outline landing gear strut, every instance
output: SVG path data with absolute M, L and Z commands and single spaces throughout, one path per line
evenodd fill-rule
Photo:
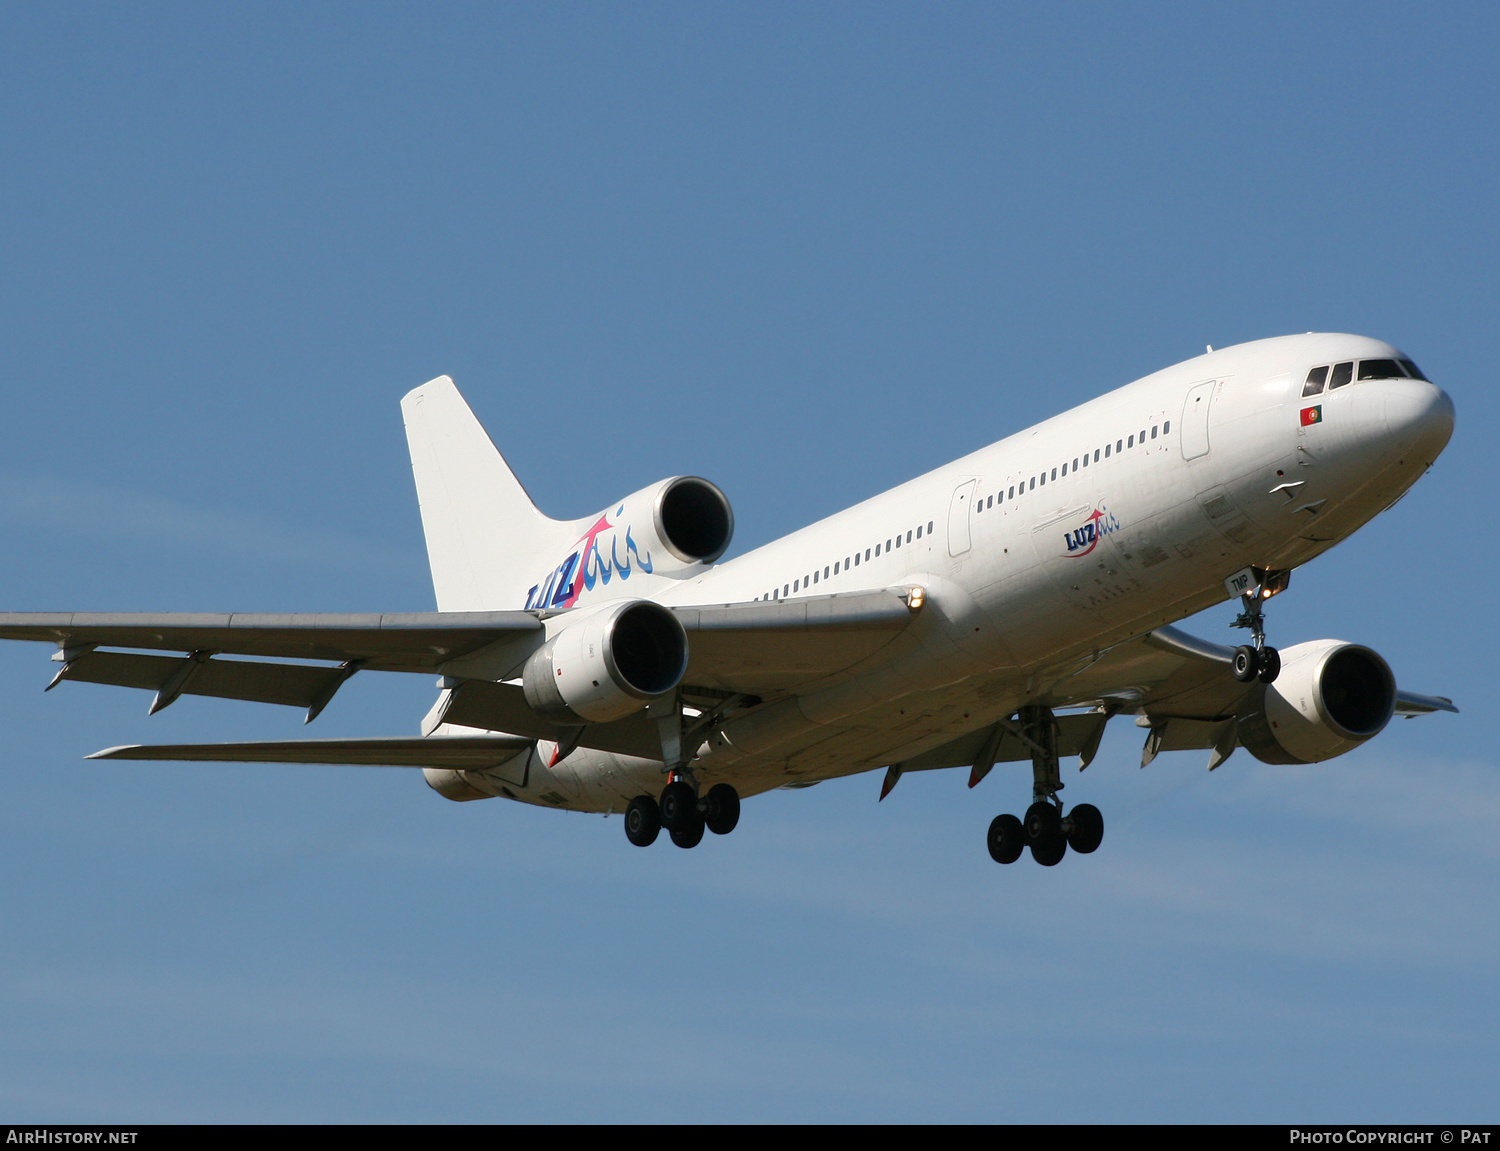
M 1005 813 L 992 820 L 986 839 L 991 857 L 999 864 L 1014 863 L 1028 846 L 1036 863 L 1051 867 L 1062 861 L 1069 847 L 1083 855 L 1096 850 L 1102 839 L 1104 821 L 1096 806 L 1080 803 L 1064 816 L 1062 803 L 1057 794 L 1064 786 L 1060 779 L 1056 719 L 1048 708 L 1029 706 L 1019 710 L 1016 725 L 1005 724 L 1006 728 L 1030 747 L 1033 769 L 1033 801 L 1023 820 Z
M 1266 684 L 1274 682 L 1281 670 L 1281 659 L 1276 648 L 1266 646 L 1263 607 L 1264 601 L 1289 586 L 1290 572 L 1251 568 L 1256 582 L 1240 594 L 1243 609 L 1230 626 L 1251 631 L 1252 644 L 1236 647 L 1233 662 L 1233 673 L 1238 681 L 1249 683 L 1257 679 Z

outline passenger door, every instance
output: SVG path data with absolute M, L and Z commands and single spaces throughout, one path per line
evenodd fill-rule
M 1209 429 L 1209 411 L 1217 381 L 1209 381 L 1195 386 L 1188 392 L 1180 424 L 1181 430 L 1181 443 L 1184 460 L 1191 460 L 1207 454 L 1210 450 Z
M 960 484 L 953 493 L 948 522 L 948 545 L 950 556 L 957 557 L 967 553 L 971 547 L 971 521 L 973 496 L 977 481 L 970 479 Z

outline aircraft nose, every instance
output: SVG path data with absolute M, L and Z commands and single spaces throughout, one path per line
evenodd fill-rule
M 1391 381 L 1382 388 L 1383 413 L 1387 436 L 1401 445 L 1403 450 L 1416 452 L 1429 462 L 1435 459 L 1447 444 L 1454 430 L 1455 414 L 1453 402 L 1446 392 L 1429 382 L 1417 380 Z

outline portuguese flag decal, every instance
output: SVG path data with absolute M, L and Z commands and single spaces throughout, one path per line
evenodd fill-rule
M 1314 424 L 1322 422 L 1322 416 L 1321 405 L 1305 408 L 1301 410 L 1301 426 L 1305 427 Z

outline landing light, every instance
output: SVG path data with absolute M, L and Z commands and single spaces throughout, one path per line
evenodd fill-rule
M 920 611 L 924 605 L 925 601 L 925 589 L 921 587 L 914 587 L 909 590 L 907 599 L 909 610 L 914 613 Z

